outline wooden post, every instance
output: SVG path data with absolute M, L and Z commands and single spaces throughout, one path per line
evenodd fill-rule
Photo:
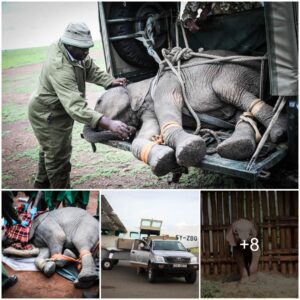
M 261 200 L 263 219 L 262 217 L 263 223 L 262 221 L 263 224 L 268 223 L 270 224 L 270 217 L 268 212 L 267 193 L 266 191 L 261 191 Z M 262 240 L 260 244 L 260 248 L 262 245 L 262 255 L 265 253 L 267 253 L 269 249 L 269 228 L 267 227 L 265 228 L 263 228 L 263 235 Z M 264 263 L 263 261 L 263 267 L 264 271 L 269 271 L 269 261 L 265 261 Z
M 212 214 L 211 213 L 212 219 L 211 225 L 218 226 L 217 210 L 216 201 L 216 194 L 215 192 L 211 192 L 210 195 L 210 199 Z M 212 229 L 213 250 L 213 256 L 214 258 L 218 258 L 219 257 L 218 252 L 218 230 L 214 229 Z M 213 264 L 214 270 L 214 275 L 218 275 L 219 273 L 219 269 L 218 262 L 214 262 Z
M 277 242 L 277 233 L 279 229 L 277 222 L 276 220 L 275 222 L 276 214 L 276 206 L 275 191 L 269 191 L 269 201 L 270 213 L 270 217 L 272 221 L 272 223 L 276 224 L 276 227 L 272 227 L 271 232 L 271 249 L 274 250 L 278 249 Z M 278 271 L 278 263 L 274 261 L 272 261 L 272 271 Z
M 226 227 L 225 234 L 226 234 L 227 229 L 231 223 L 230 216 L 229 196 L 229 193 L 227 192 L 223 192 L 223 196 L 224 212 L 224 219 Z M 231 257 L 230 247 L 227 241 L 225 239 L 225 254 L 226 258 L 230 259 Z M 226 265 L 226 273 L 231 274 L 232 270 L 232 263 L 230 262 L 229 261 Z
M 202 192 L 201 195 L 202 195 L 201 199 L 202 203 L 202 222 L 203 226 L 205 226 L 209 225 L 208 216 L 208 192 Z M 210 249 L 209 236 L 209 232 L 208 230 L 204 230 L 204 235 L 202 251 L 203 254 L 202 254 L 204 258 L 210 258 Z M 204 275 L 206 276 L 210 275 L 210 268 L 209 263 L 205 263 L 204 270 Z
M 217 212 L 218 216 L 218 222 L 219 226 L 220 226 L 224 225 L 223 218 L 223 204 L 222 206 L 223 201 L 222 196 L 222 192 L 217 192 L 216 195 Z M 220 229 L 218 233 L 219 237 L 219 256 L 222 260 L 225 259 L 225 244 L 224 233 L 224 229 Z M 226 264 L 223 262 L 221 262 L 219 268 L 220 275 L 221 274 L 226 274 Z
M 284 206 L 284 193 L 286 192 L 280 191 L 277 192 L 278 208 L 279 218 L 285 215 Z M 285 228 L 282 227 L 281 224 L 279 224 L 280 228 L 280 239 L 279 243 L 280 245 L 280 249 L 286 249 L 286 243 Z M 280 261 L 280 269 L 281 273 L 286 274 L 287 272 L 287 267 L 286 262 Z

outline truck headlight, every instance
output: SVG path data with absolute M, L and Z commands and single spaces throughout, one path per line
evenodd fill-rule
M 164 257 L 156 255 L 154 257 L 154 261 L 157 263 L 164 263 L 165 262 Z
M 196 264 L 197 262 L 197 257 L 192 257 L 190 261 L 191 264 Z

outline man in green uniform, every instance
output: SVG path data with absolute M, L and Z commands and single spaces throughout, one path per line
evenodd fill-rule
M 113 120 L 87 107 L 85 96 L 85 82 L 95 83 L 106 88 L 117 86 L 124 86 L 128 81 L 124 78 L 116 79 L 107 73 L 101 70 L 88 55 L 90 47 L 94 46 L 89 28 L 83 23 L 70 23 L 67 27 L 63 35 L 58 42 L 54 43 L 50 48 L 48 56 L 40 75 L 38 88 L 31 97 L 29 108 L 29 118 L 35 135 L 38 140 L 40 147 L 38 170 L 34 185 L 35 188 L 50 188 L 61 189 L 70 187 L 70 176 L 71 166 L 70 161 L 72 148 L 71 143 L 72 131 L 74 120 L 84 124 L 88 124 L 93 128 L 99 127 L 110 130 L 118 134 L 120 138 L 127 139 L 129 132 L 127 125 L 119 121 Z
M 185 7 L 182 17 L 183 22 L 185 27 L 189 29 L 191 32 L 195 32 L 199 30 L 198 17 L 198 10 L 201 9 L 199 19 L 204 22 L 209 16 L 216 15 L 226 15 L 257 8 L 262 6 L 259 2 L 188 2 Z

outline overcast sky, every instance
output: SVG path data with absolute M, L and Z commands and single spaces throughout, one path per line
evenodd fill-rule
M 100 33 L 98 18 L 98 9 L 97 2 L 2 2 L 2 49 L 11 49 L 47 46 L 59 39 L 68 23 L 74 21 L 81 21 L 86 23 L 90 29 L 94 40 L 100 40 Z
M 106 198 L 127 229 L 133 229 L 139 227 L 141 219 L 144 218 L 163 220 L 162 229 L 163 233 L 175 234 L 179 231 L 182 232 L 191 229 L 195 232 L 200 225 L 200 214 L 199 191 L 174 191 L 166 190 L 152 191 L 148 190 L 136 191 L 128 191 L 119 190 L 115 191 L 103 191 L 103 194 Z

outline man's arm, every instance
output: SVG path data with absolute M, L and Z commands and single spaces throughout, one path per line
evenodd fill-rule
M 106 72 L 102 70 L 95 64 L 94 60 L 89 57 L 85 60 L 86 74 L 87 74 L 86 81 L 92 83 L 103 86 L 106 89 L 110 87 L 119 86 L 124 86 L 128 83 L 126 78 L 118 78 L 116 79 L 112 76 Z

